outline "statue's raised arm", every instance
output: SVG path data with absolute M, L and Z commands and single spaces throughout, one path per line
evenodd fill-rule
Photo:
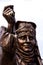
M 15 24 L 15 13 L 13 9 L 14 9 L 13 6 L 14 5 L 8 5 L 10 6 L 5 6 L 3 11 L 3 15 L 6 20 L 7 20 L 8 24 L 8 29 L 11 33 L 13 28 L 13 27 Z
M 10 6 L 5 6 L 3 11 L 3 15 L 6 20 L 7 20 L 8 24 L 8 28 L 7 28 L 3 26 L 1 26 L 0 31 L 0 45 L 2 48 L 3 56 L 1 62 L 1 64 L 0 65 L 14 65 L 15 64 L 13 58 L 14 60 L 15 52 L 15 46 L 16 48 L 15 43 L 15 36 L 14 38 L 15 32 L 12 31 L 15 31 L 15 13 L 13 9 L 13 5 L 8 5 Z

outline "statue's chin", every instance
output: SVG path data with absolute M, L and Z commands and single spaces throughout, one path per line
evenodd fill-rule
M 18 48 L 19 52 L 23 54 L 28 55 L 29 54 L 28 51 L 30 50 L 26 49 L 22 49 Z
M 26 52 L 30 51 L 29 50 L 29 48 L 27 47 L 23 47 L 23 50 Z

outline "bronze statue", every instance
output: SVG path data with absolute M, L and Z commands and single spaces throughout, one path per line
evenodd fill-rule
M 1 26 L 0 33 L 1 33 L 0 36 L 0 43 L 2 47 L 3 53 L 3 55 L 1 65 L 42 65 L 41 61 L 41 57 L 39 51 L 36 38 L 36 24 L 32 22 L 22 21 L 17 21 L 17 24 L 15 21 L 15 13 L 13 9 L 13 7 L 14 6 L 11 5 L 7 6 L 4 8 L 3 15 L 6 19 L 8 22 L 8 28 L 2 27 Z

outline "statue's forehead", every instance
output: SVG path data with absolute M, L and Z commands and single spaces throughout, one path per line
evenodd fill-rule
M 33 31 L 23 31 L 19 33 L 18 36 L 18 37 L 25 36 L 33 36 L 34 37 L 35 36 L 35 32 Z
M 30 34 L 31 35 L 27 34 L 22 34 L 22 33 L 17 36 L 20 37 L 29 36 L 34 37 L 34 35 Z

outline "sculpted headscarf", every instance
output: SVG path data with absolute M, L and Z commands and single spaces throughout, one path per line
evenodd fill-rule
M 16 28 L 17 28 L 16 33 L 17 31 L 18 36 L 24 36 L 22 35 L 27 34 L 30 32 L 31 34 L 31 31 L 33 35 L 36 36 L 36 29 L 35 31 L 36 27 L 36 24 L 32 22 L 21 21 L 17 21 Z M 25 33 L 25 32 L 26 32 L 27 33 Z

